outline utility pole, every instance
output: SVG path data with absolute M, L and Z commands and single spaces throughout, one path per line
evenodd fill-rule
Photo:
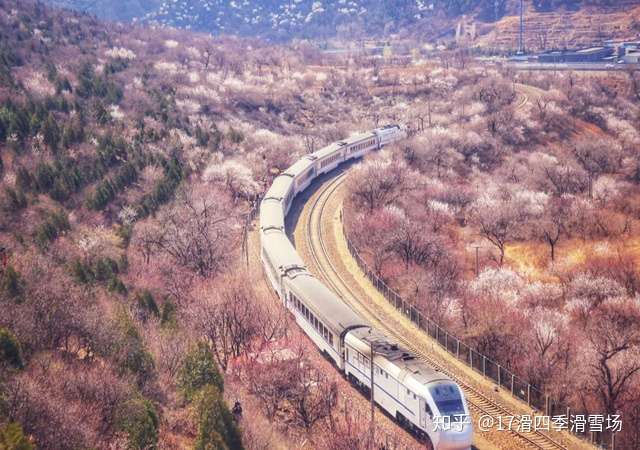
M 372 450 L 374 449 L 375 428 L 375 412 L 374 389 L 374 347 L 373 340 L 370 340 L 370 395 L 371 411 L 370 438 L 370 444 L 369 448 Z
M 475 267 L 476 279 L 479 275 L 479 250 L 480 246 L 475 246 Z
M 520 0 L 520 13 L 519 38 L 519 42 L 517 54 L 522 55 L 525 53 L 524 36 L 524 0 Z

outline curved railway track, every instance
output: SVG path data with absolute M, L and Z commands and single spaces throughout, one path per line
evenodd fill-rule
M 341 299 L 377 327 L 404 345 L 428 364 L 446 374 L 459 384 L 464 391 L 468 402 L 472 410 L 479 416 L 491 416 L 497 424 L 500 417 L 511 416 L 516 417 L 505 432 L 525 448 L 548 450 L 568 449 L 568 447 L 560 443 L 548 435 L 539 431 L 518 431 L 520 422 L 517 415 L 497 403 L 441 365 L 431 356 L 399 331 L 401 328 L 398 322 L 387 314 L 377 310 L 374 306 L 360 300 L 358 295 L 349 285 L 332 262 L 326 243 L 323 237 L 323 225 L 322 220 L 327 202 L 332 195 L 345 180 L 346 173 L 342 172 L 334 178 L 327 182 L 312 197 L 312 202 L 308 213 L 309 217 L 304 231 L 315 272 Z

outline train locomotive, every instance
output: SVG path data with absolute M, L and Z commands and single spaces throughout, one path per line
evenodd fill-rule
M 417 359 L 414 355 L 374 328 L 357 314 L 334 293 L 310 273 L 286 235 L 285 218 L 296 195 L 306 189 L 315 178 L 336 168 L 342 163 L 362 156 L 405 137 L 404 131 L 397 125 L 388 125 L 369 132 L 356 134 L 345 140 L 333 143 L 311 154 L 302 157 L 276 178 L 262 200 L 259 213 L 262 263 L 268 279 L 284 305 L 293 315 L 297 323 L 315 344 L 353 384 L 368 393 L 371 386 L 371 360 L 373 348 L 373 369 L 374 399 L 378 406 L 404 426 L 417 434 L 428 436 L 436 450 L 467 450 L 472 446 L 473 431 L 468 406 L 460 387 L 444 374 Z

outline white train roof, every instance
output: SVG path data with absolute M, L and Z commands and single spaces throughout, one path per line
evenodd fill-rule
M 376 364 L 416 392 L 421 386 L 438 381 L 451 381 L 448 376 L 417 359 L 412 353 L 388 337 L 376 330 L 362 328 L 351 332 L 347 338 L 349 344 L 365 355 L 370 355 L 370 344 L 373 343 L 375 354 L 382 358 L 375 358 Z
M 280 272 L 286 272 L 292 269 L 305 269 L 304 263 L 289 240 L 284 232 L 275 230 L 269 230 L 264 232 L 262 239 L 262 245 L 265 252 L 274 268 Z
M 329 145 L 318 150 L 311 155 L 317 159 L 321 159 L 327 156 L 332 154 L 336 151 L 344 147 L 345 145 L 346 144 L 337 143 L 333 143 Z
M 291 176 L 287 175 L 280 175 L 275 178 L 270 188 L 265 194 L 264 198 L 267 199 L 271 198 L 278 199 L 284 199 L 291 189 L 293 184 L 293 180 Z
M 363 133 L 359 133 L 355 134 L 344 140 L 340 142 L 342 142 L 348 145 L 351 145 L 367 139 L 375 138 L 376 137 L 375 133 L 371 132 L 365 132 Z
M 334 334 L 339 335 L 348 330 L 356 327 L 369 326 L 366 321 L 361 318 L 335 294 L 316 278 L 308 273 L 301 273 L 289 278 L 288 285 L 290 289 L 302 302 L 303 298 L 305 304 Z
M 294 178 L 298 176 L 306 170 L 313 165 L 315 158 L 309 155 L 305 155 L 297 161 L 284 172 L 284 174 L 294 177 Z
M 261 202 L 260 209 L 260 227 L 262 230 L 275 229 L 284 230 L 285 225 L 284 220 L 284 212 L 281 200 L 274 198 L 267 198 Z

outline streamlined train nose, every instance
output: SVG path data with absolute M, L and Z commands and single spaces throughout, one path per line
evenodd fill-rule
M 465 425 L 462 430 L 457 429 L 453 426 L 451 430 L 441 432 L 439 441 L 436 446 L 436 450 L 467 450 L 471 448 L 473 440 L 473 427 L 469 425 Z

